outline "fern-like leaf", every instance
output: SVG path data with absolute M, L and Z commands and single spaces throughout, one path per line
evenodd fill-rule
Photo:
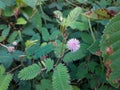
M 56 68 L 53 74 L 53 86 L 54 90 L 72 90 L 72 88 L 70 84 L 69 86 L 70 80 L 70 79 L 67 69 L 63 64 L 59 64 Z
M 46 72 L 48 72 L 53 68 L 54 62 L 54 61 L 49 58 L 45 60 L 45 66 L 47 70 Z
M 10 82 L 12 79 L 12 75 L 10 74 L 5 75 L 1 74 L 0 75 L 0 90 L 7 90 Z
M 37 50 L 36 51 L 35 55 L 33 57 L 36 59 L 41 57 L 51 52 L 54 48 L 52 44 L 48 44 L 44 46 L 43 46 Z
M 119 47 L 120 43 L 120 24 L 119 26 L 120 22 L 120 14 L 119 14 L 117 15 L 113 18 L 111 20 L 105 28 L 103 33 L 104 33 L 101 40 L 100 44 L 101 52 L 102 50 L 102 55 L 104 59 L 104 63 L 106 67 L 107 71 L 106 73 L 106 77 L 109 83 L 112 83 L 110 84 L 116 87 L 119 87 L 120 85 L 120 68 L 119 70 L 120 66 L 120 45 Z
M 18 77 L 19 78 L 22 80 L 29 80 L 34 78 L 39 74 L 41 70 L 41 66 L 40 66 L 36 64 L 33 64 L 29 66 L 27 67 L 26 67 L 19 72 Z
M 77 17 L 81 14 L 82 10 L 80 7 L 77 7 L 75 8 L 70 12 L 65 20 L 65 21 L 62 22 L 62 24 L 66 26 L 67 27 L 68 26 L 72 26 L 70 25 L 74 23 L 72 22 L 74 22 L 79 18 Z
M 4 74 L 5 72 L 5 67 L 2 65 L 0 65 L 0 74 Z

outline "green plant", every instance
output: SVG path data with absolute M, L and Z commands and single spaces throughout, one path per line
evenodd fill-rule
M 119 22 L 120 16 L 118 13 L 120 10 L 120 4 L 119 0 L 113 1 L 115 0 L 0 0 L 0 33 L 1 31 L 0 38 L 0 90 L 81 90 L 119 90 L 119 54 Z

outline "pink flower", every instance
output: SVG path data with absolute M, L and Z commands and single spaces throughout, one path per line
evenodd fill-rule
M 67 43 L 67 48 L 73 52 L 77 51 L 78 49 L 79 51 L 80 45 L 79 39 L 78 41 L 76 38 L 75 38 L 68 40 Z
M 10 46 L 8 47 L 7 48 L 9 52 L 14 52 L 15 50 L 16 49 L 12 46 Z

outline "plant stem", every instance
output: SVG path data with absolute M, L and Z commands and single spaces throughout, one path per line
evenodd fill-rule
M 92 37 L 94 42 L 96 41 L 95 36 L 93 32 L 91 24 L 90 19 L 88 19 L 89 26 Z
M 10 73 L 14 71 L 23 65 L 24 64 L 22 64 L 18 65 L 18 66 L 14 68 L 10 71 L 7 73 Z
M 9 48 L 5 45 L 1 43 L 0 44 L 1 46 L 7 48 L 7 49 Z
M 66 42 L 66 38 L 64 38 L 64 33 L 66 29 L 66 27 L 61 25 L 60 26 L 60 32 L 63 39 L 62 42 L 61 48 L 59 54 L 60 56 L 57 61 L 55 65 L 56 67 L 58 65 L 60 61 L 63 56 L 64 44 Z

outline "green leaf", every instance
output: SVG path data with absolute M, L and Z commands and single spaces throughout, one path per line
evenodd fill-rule
M 70 26 L 72 29 L 77 29 L 81 31 L 89 30 L 87 29 L 89 28 L 88 23 L 75 21 L 76 22 L 71 23 Z
M 83 10 L 79 7 L 77 7 L 73 9 L 69 14 L 66 19 L 62 22 L 63 26 L 65 25 L 66 26 L 71 26 L 73 22 L 75 22 L 78 18 L 82 11 Z
M 56 38 L 60 35 L 60 31 L 59 30 L 55 30 L 55 32 L 54 30 L 50 36 L 50 40 L 56 40 Z
M 4 41 L 9 34 L 10 30 L 10 27 L 6 27 L 6 25 L 1 25 L 1 29 L 3 29 L 3 30 L 0 37 L 0 42 Z
M 52 20 L 47 14 L 43 12 L 42 14 L 41 12 L 41 17 L 46 20 L 48 21 L 52 21 Z
M 82 90 L 76 86 L 73 86 L 72 84 L 73 90 Z
M 16 24 L 19 25 L 23 25 L 27 23 L 27 22 L 24 18 L 20 17 L 19 19 L 18 17 Z
M 28 23 L 24 28 L 22 31 L 22 33 L 26 35 L 33 36 L 35 33 L 33 29 L 34 28 L 32 24 L 30 23 Z
M 99 45 L 100 43 L 97 39 L 88 49 L 92 54 L 96 54 L 99 50 L 100 52 L 100 46 Z
M 26 81 L 20 81 L 19 84 L 18 90 L 31 90 L 31 85 L 32 87 L 30 80 Z
M 81 62 L 77 69 L 77 74 L 76 75 L 78 79 L 82 79 L 85 78 L 88 73 L 88 68 L 86 67 L 86 63 L 83 62 L 82 64 Z
M 109 12 L 108 14 L 108 10 L 103 8 L 102 9 L 98 9 L 86 12 L 83 14 L 85 16 L 91 20 L 106 20 L 111 18 L 111 16 Z
M 48 72 L 53 68 L 54 62 L 54 61 L 49 58 L 47 59 L 45 59 L 45 66 L 47 70 L 46 72 Z
M 4 74 L 5 72 L 5 67 L 2 65 L 0 65 L 0 74 Z
M 42 79 L 40 84 L 37 84 L 36 86 L 36 90 L 53 90 L 52 83 L 51 81 L 46 79 Z
M 63 59 L 63 61 L 67 63 L 68 62 L 70 62 L 78 60 L 86 56 L 86 52 L 88 47 L 86 44 L 81 44 L 80 50 L 79 50 L 75 52 L 69 52 L 66 54 L 65 55 Z
M 27 56 L 31 56 L 35 54 L 39 47 L 40 47 L 39 44 L 36 44 L 34 45 L 29 48 L 27 48 L 26 52 Z
M 89 33 L 83 32 L 80 34 L 83 41 L 84 42 L 91 45 L 93 43 L 93 39 L 91 35 Z
M 33 57 L 36 59 L 41 57 L 44 56 L 52 51 L 53 51 L 54 48 L 52 44 L 48 44 L 46 45 L 41 47 L 37 50 L 36 51 L 35 55 Z
M 2 32 L 2 35 L 3 37 L 7 37 L 10 31 L 10 27 L 5 28 Z
M 100 43 L 100 47 L 102 52 L 102 56 L 104 60 L 104 64 L 105 64 L 107 70 L 106 75 L 107 75 L 106 77 L 109 83 L 115 87 L 119 87 L 120 85 L 119 81 L 120 73 L 119 64 L 120 66 L 120 45 L 119 47 L 120 43 L 120 24 L 119 26 L 120 20 L 120 14 L 116 15 L 114 18 L 113 17 L 105 28 L 103 32 L 102 38 Z
M 35 7 L 38 1 L 39 0 L 21 0 L 29 6 L 33 8 Z
M 7 26 L 6 24 L 1 24 L 0 26 L 0 30 L 2 30 L 8 27 Z
M 42 27 L 42 22 L 41 17 L 39 13 L 40 12 L 36 12 L 32 18 L 31 17 L 31 22 L 34 27 L 38 29 L 38 31 L 41 31 Z
M 6 38 L 4 36 L 0 36 L 0 42 L 4 41 Z
M 0 53 L 0 63 L 2 63 L 6 68 L 10 67 L 11 63 L 12 65 L 13 59 L 13 58 L 11 54 L 5 51 L 1 50 Z
M 37 43 L 30 47 L 26 49 L 26 54 L 30 56 L 36 53 L 36 52 L 40 47 L 40 36 L 37 32 L 36 34 L 34 34 L 30 40 L 35 41 L 33 40 L 38 40 Z
M 22 80 L 29 80 L 35 78 L 40 72 L 42 67 L 36 64 L 33 64 L 31 65 L 27 67 L 26 67 L 19 72 L 18 77 L 19 78 Z
M 3 16 L 9 17 L 13 15 L 14 13 L 12 8 L 8 7 L 6 7 L 3 12 L 2 11 Z
M 12 79 L 12 75 L 10 74 L 4 75 L 0 74 L 0 90 L 8 90 L 8 88 L 9 84 Z
M 98 64 L 95 62 L 91 61 L 88 63 L 88 67 L 91 72 L 94 72 Z
M 25 55 L 23 54 L 25 53 L 19 50 L 14 50 L 16 51 L 12 53 L 12 57 L 16 60 L 20 61 L 21 60 L 20 57 L 21 55 Z
M 62 64 L 60 63 L 56 68 L 53 74 L 53 86 L 54 90 L 72 90 L 72 88 L 70 84 L 69 86 L 70 80 L 70 76 L 69 76 L 67 68 Z
M 28 48 L 34 45 L 39 41 L 37 40 L 28 40 L 25 42 L 26 48 Z
M 42 28 L 41 32 L 43 40 L 46 41 L 48 41 L 50 37 L 49 33 L 47 29 L 48 28 Z
M 98 85 L 98 81 L 97 78 L 94 77 L 89 81 L 91 89 L 93 89 Z
M 17 0 L 0 0 L 5 3 L 4 4 L 7 6 L 11 6 L 15 5 L 16 1 Z
M 6 6 L 4 2 L 0 1 L 0 7 L 1 9 L 5 9 Z
M 14 42 L 18 35 L 18 33 L 19 32 L 15 31 L 12 33 L 11 34 L 8 39 L 7 42 L 11 43 Z

